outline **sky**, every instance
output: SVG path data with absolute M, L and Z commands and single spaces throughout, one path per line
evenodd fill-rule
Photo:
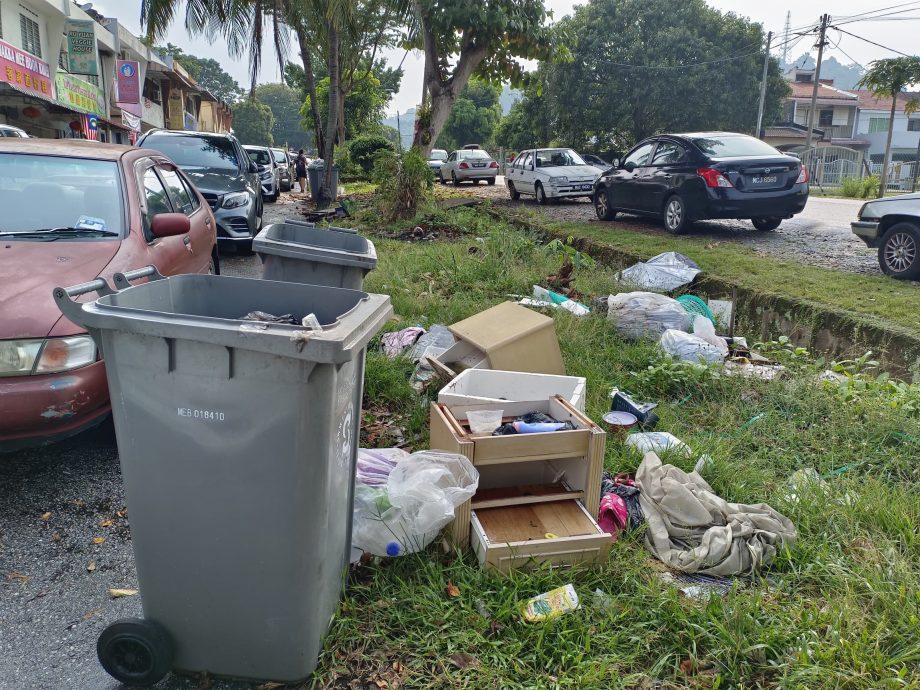
M 724 12 L 733 12 L 762 24 L 766 30 L 775 32 L 774 45 L 781 43 L 787 11 L 791 11 L 791 26 L 796 29 L 817 23 L 822 12 L 831 11 L 833 17 L 840 18 L 890 8 L 889 12 L 899 12 L 897 21 L 862 21 L 846 24 L 842 29 L 903 53 L 916 54 L 920 43 L 920 1 L 907 3 L 902 0 L 836 0 L 832 3 L 804 0 L 794 2 L 771 0 L 709 0 L 710 5 Z M 195 56 L 217 59 L 230 74 L 245 86 L 249 84 L 249 74 L 245 57 L 238 59 L 230 57 L 223 41 L 218 37 L 213 43 L 201 37 L 188 37 L 181 18 L 169 30 L 164 41 L 172 42 Z M 423 64 L 422 53 L 405 54 L 404 50 L 393 50 L 384 54 L 392 65 L 402 62 L 405 72 L 401 89 L 390 105 L 390 113 L 403 112 L 415 105 L 420 95 Z M 897 53 L 879 47 L 837 30 L 831 30 L 828 34 L 830 45 L 825 52 L 845 64 L 856 62 L 864 66 L 876 59 L 895 57 Z M 100 0 L 92 2 L 94 8 L 107 17 L 116 17 L 131 31 L 140 35 L 140 3 L 136 0 Z M 280 81 L 279 67 L 272 48 L 266 47 L 263 56 L 263 66 L 259 83 Z M 546 0 L 547 8 L 553 12 L 554 20 L 571 13 L 575 5 L 584 3 L 571 0 Z M 810 48 L 814 41 L 806 37 L 791 48 L 789 59 L 797 57 Z M 772 52 L 779 57 L 779 49 Z M 296 61 L 296 52 L 290 56 Z

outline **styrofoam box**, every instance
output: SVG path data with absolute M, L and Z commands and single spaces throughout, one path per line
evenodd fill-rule
M 579 411 L 584 412 L 586 392 L 586 378 L 578 377 L 482 369 L 467 369 L 459 374 L 439 392 L 438 402 L 450 406 L 484 403 L 517 402 L 544 400 L 554 395 L 560 395 Z

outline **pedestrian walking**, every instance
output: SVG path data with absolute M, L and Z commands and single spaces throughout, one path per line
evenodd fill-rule
M 295 158 L 295 171 L 302 195 L 306 193 L 307 161 L 305 156 L 304 149 L 300 148 L 298 154 Z

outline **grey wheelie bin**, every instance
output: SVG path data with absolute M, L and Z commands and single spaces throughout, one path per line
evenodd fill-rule
M 325 175 L 325 163 L 321 158 L 311 163 L 307 170 L 311 197 L 314 201 L 318 199 L 322 188 Z M 339 167 L 334 164 L 332 172 L 331 188 L 332 198 L 331 200 L 335 200 L 337 193 L 339 178 Z
M 339 287 L 361 290 L 365 275 L 376 267 L 377 257 L 373 243 L 360 235 L 285 222 L 268 225 L 254 238 L 252 246 L 263 262 L 263 279 Z
M 102 666 L 119 681 L 134 685 L 153 684 L 171 669 L 249 679 L 294 682 L 311 675 L 342 590 L 344 567 L 350 552 L 352 507 L 366 345 L 392 314 L 389 297 L 338 288 L 209 275 L 185 275 L 163 278 L 150 267 L 114 278 L 121 291 L 113 292 L 103 280 L 53 291 L 64 316 L 86 327 L 101 348 L 106 365 L 144 617 L 113 622 L 99 637 L 97 649 Z M 294 315 L 297 325 L 242 320 L 243 315 L 255 311 Z M 310 330 L 299 324 L 311 312 L 322 328 Z M 96 290 L 99 298 L 78 304 L 73 298 Z M 130 286 L 129 281 L 146 276 L 150 282 Z

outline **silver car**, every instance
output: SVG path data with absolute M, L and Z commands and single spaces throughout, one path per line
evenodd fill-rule
M 281 187 L 279 167 L 271 151 L 266 147 L 250 145 L 243 146 L 249 157 L 259 167 L 259 176 L 263 199 L 269 202 L 273 202 L 277 200 L 280 194 Z
M 431 168 L 435 176 L 439 176 L 440 170 L 445 161 L 448 159 L 448 153 L 446 150 L 438 149 L 433 149 L 428 156 L 427 162 L 430 169 Z
M 441 166 L 438 175 L 439 181 L 445 185 L 448 179 L 455 185 L 465 181 L 471 181 L 474 185 L 480 180 L 484 180 L 490 185 L 494 185 L 499 171 L 498 163 L 491 158 L 487 151 L 476 146 L 471 145 L 459 150 L 453 151 Z
M 915 280 L 920 279 L 920 192 L 873 200 L 864 204 L 859 211 L 857 220 L 851 223 L 852 232 L 865 242 L 868 247 L 878 249 L 878 258 L 882 271 L 886 274 L 895 278 Z
M 295 180 L 295 173 L 293 160 L 289 153 L 285 150 L 280 148 L 271 148 L 272 152 L 279 170 L 280 186 L 282 191 L 291 191 Z

